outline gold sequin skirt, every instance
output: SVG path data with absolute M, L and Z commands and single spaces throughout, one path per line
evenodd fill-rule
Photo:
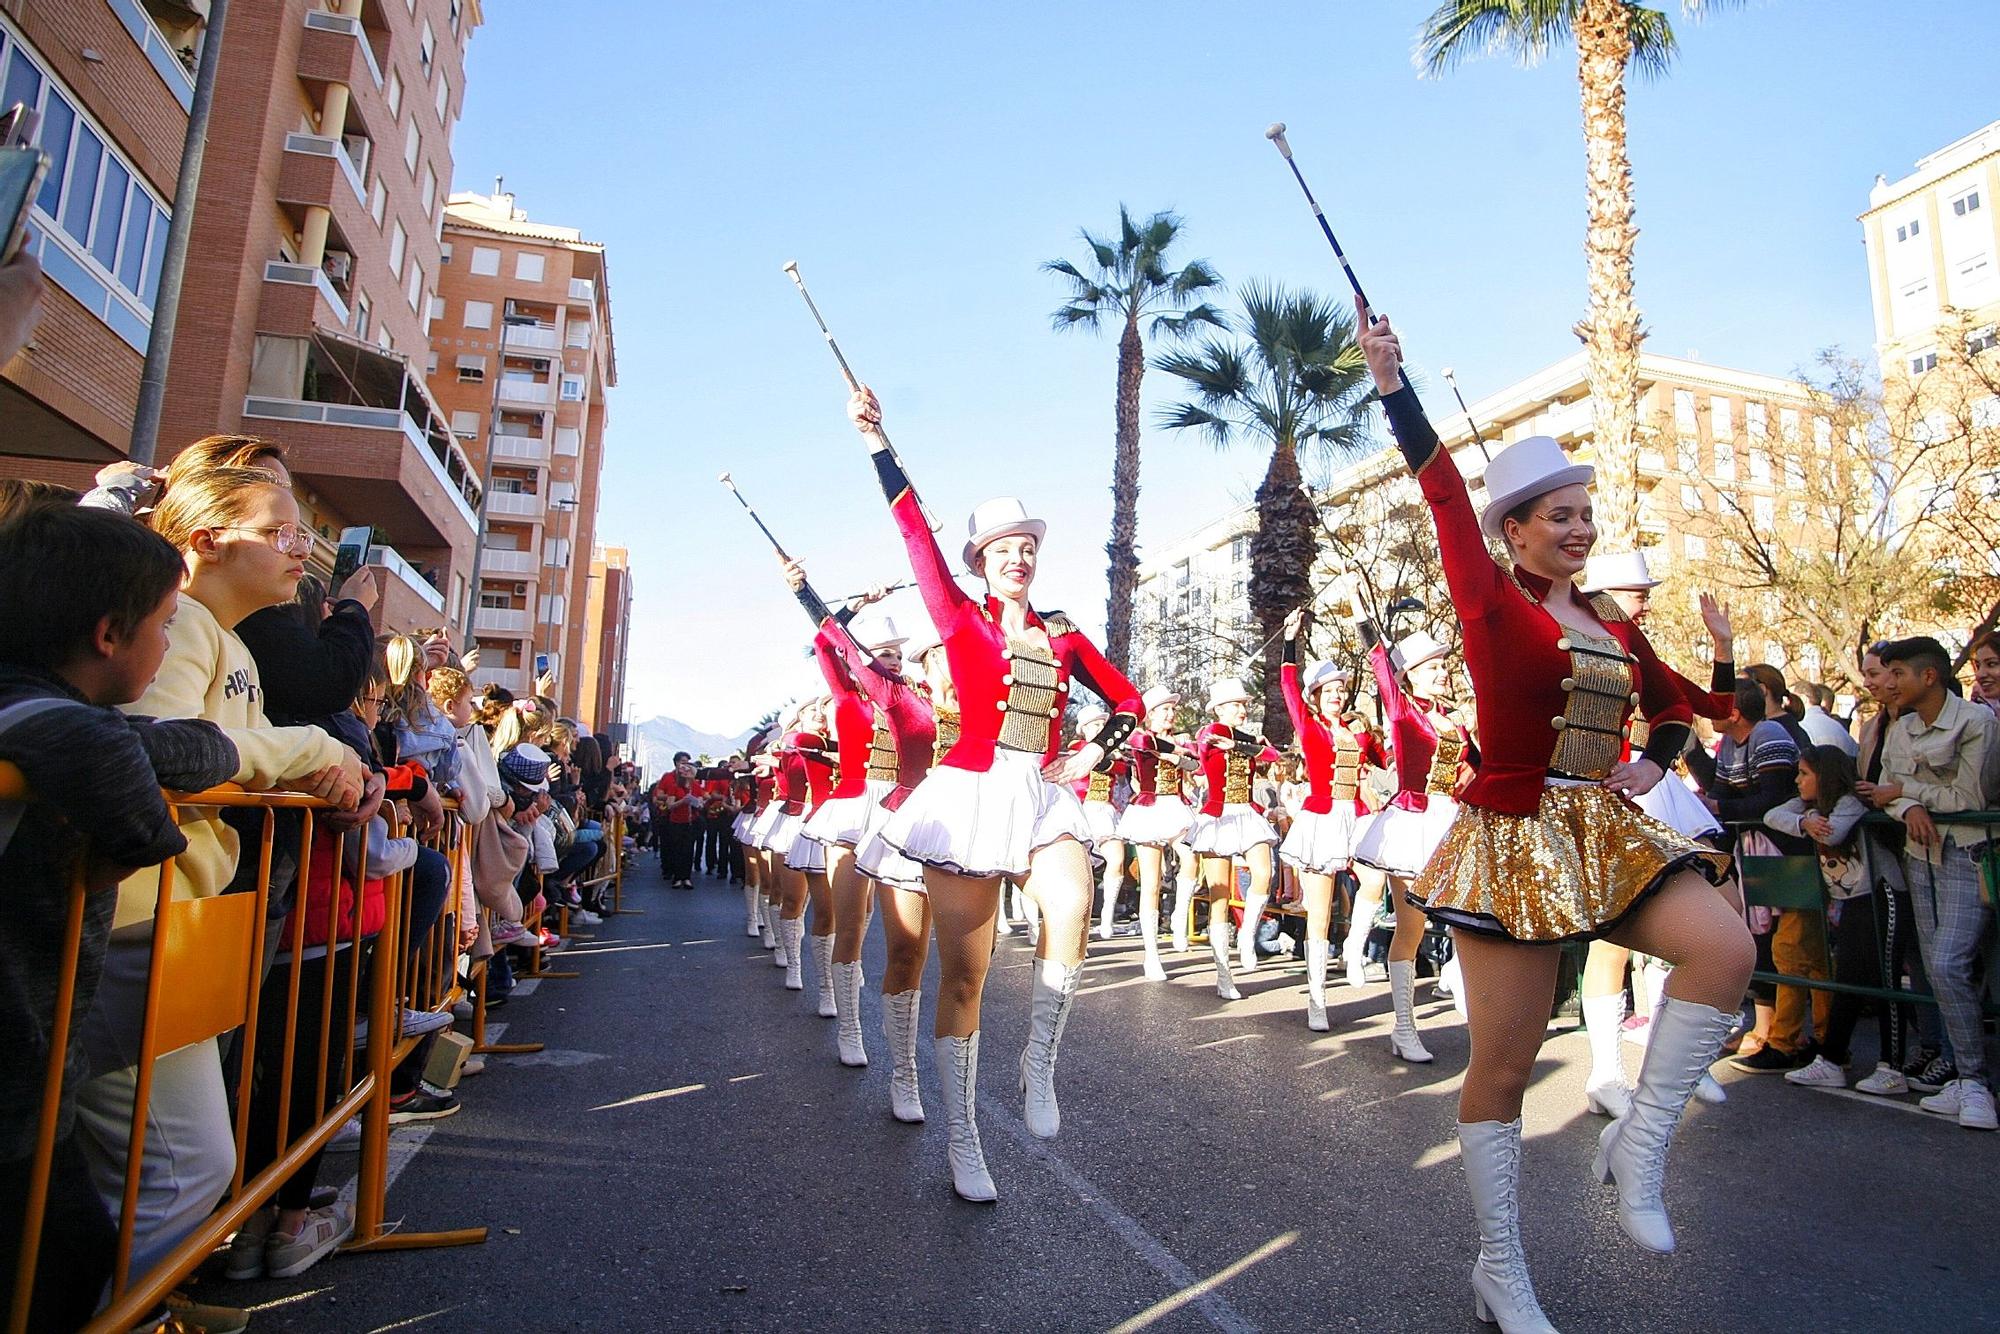
M 1679 833 L 1599 785 L 1552 784 L 1545 789 L 1537 815 L 1517 816 L 1465 805 L 1408 894 L 1410 902 L 1444 925 L 1528 942 L 1555 943 L 1601 937 L 1674 874 L 1692 868 L 1713 884 L 1722 885 L 1730 873 L 1730 858 Z

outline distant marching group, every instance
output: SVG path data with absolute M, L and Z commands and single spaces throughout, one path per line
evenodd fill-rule
M 847 411 L 865 441 L 934 633 L 906 635 L 887 616 L 855 614 L 879 593 L 831 610 L 780 546 L 786 580 L 810 618 L 826 695 L 787 707 L 754 767 L 754 796 L 735 824 L 746 854 L 746 931 L 772 950 L 789 989 L 803 990 L 807 940 L 842 1064 L 867 1064 L 860 1018 L 861 942 L 878 906 L 888 950 L 881 988 L 895 1118 L 923 1121 L 916 1057 L 921 978 L 934 937 L 940 966 L 933 1029 L 954 1190 L 969 1201 L 997 1198 L 974 1118 L 981 1001 L 1005 887 L 1014 886 L 1039 913 L 1027 1040 L 1017 1064 L 1026 1127 L 1045 1139 L 1060 1131 L 1055 1072 L 1092 928 L 1093 849 L 1122 843 L 1137 862 L 1145 977 L 1163 980 L 1158 911 L 1168 851 L 1205 886 L 1218 995 L 1236 1000 L 1235 974 L 1256 967 L 1253 934 L 1269 897 L 1276 854 L 1297 876 L 1307 912 L 1308 1028 L 1324 1032 L 1335 875 L 1350 869 L 1361 883 L 1343 952 L 1349 982 L 1365 979 L 1362 950 L 1380 896 L 1390 894 L 1397 925 L 1388 956 L 1395 1057 L 1429 1062 L 1413 1017 L 1415 962 L 1427 921 L 1451 931 L 1456 994 L 1472 1039 L 1457 1128 L 1482 1242 L 1472 1278 L 1476 1313 L 1510 1331 L 1549 1330 L 1530 1283 L 1517 1217 L 1522 1101 L 1551 1009 L 1561 941 L 1590 941 L 1591 1109 L 1610 1116 L 1594 1163 L 1632 1240 L 1655 1253 L 1675 1247 L 1662 1197 L 1668 1141 L 1690 1097 L 1722 1095 L 1707 1074 L 1731 1030 L 1755 959 L 1724 855 L 1700 840 L 1716 823 L 1672 770 L 1691 740 L 1694 716 L 1726 716 L 1734 687 L 1727 616 L 1703 600 L 1717 655 L 1706 689 L 1662 665 L 1639 626 L 1648 576 L 1637 556 L 1592 558 L 1591 472 L 1546 436 L 1516 442 L 1492 458 L 1480 511 L 1402 376 L 1397 334 L 1359 302 L 1361 342 L 1398 444 L 1431 507 L 1476 709 L 1475 729 L 1447 708 L 1448 647 L 1420 631 L 1393 644 L 1354 607 L 1385 719 L 1382 737 L 1345 709 L 1350 682 L 1331 663 L 1300 664 L 1301 612 L 1286 623 L 1282 686 L 1304 765 L 1306 793 L 1282 841 L 1253 796 L 1256 774 L 1281 756 L 1248 726 L 1250 698 L 1240 680 L 1216 681 L 1205 702 L 1211 719 L 1190 737 L 1175 729 L 1181 700 L 1163 687 L 1140 692 L 1066 616 L 1029 605 L 1047 525 L 1010 497 L 974 509 L 960 558 L 985 595 L 962 591 L 865 385 L 856 385 Z M 1627 950 L 1650 960 L 1651 1032 L 1637 1085 L 1628 1084 L 1618 1056 Z M 1077 686 L 1101 699 L 1065 747 L 1060 724 Z M 1365 772 L 1393 769 L 1395 797 L 1371 812 Z M 1249 872 L 1234 962 L 1229 907 L 1239 864 Z M 1132 794 L 1121 812 L 1110 801 L 1120 777 Z

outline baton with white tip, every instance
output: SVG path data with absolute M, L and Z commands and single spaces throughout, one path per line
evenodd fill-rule
M 1475 442 L 1487 464 L 1492 463 L 1492 458 L 1455 379 L 1453 369 L 1449 366 L 1442 368 L 1441 374 L 1451 387 Z
M 779 558 L 789 564 L 792 559 L 754 509 L 743 496 L 733 481 L 731 474 L 725 471 L 720 474 L 718 479 L 738 501 L 750 516 L 771 544 Z
M 843 354 L 835 338 L 804 283 L 796 261 L 786 261 L 782 268 L 798 289 L 825 341 L 837 362 L 841 373 L 851 392 L 859 392 L 862 386 Z M 897 452 L 878 422 L 872 432 L 879 438 L 898 468 L 907 473 Z M 917 501 L 931 530 L 938 531 L 941 526 L 919 495 Z

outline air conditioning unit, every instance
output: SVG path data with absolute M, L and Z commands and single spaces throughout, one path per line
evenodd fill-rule
M 530 586 L 524 582 L 518 582 L 513 585 L 513 593 L 517 596 L 526 596 L 530 590 Z
M 349 252 L 338 250 L 328 250 L 325 256 L 323 267 L 328 277 L 336 283 L 345 283 L 350 279 L 353 265 L 353 255 Z

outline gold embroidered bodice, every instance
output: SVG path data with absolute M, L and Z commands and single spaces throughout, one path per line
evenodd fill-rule
M 1059 700 L 1061 679 L 1059 665 L 1050 649 L 1031 641 L 1009 637 L 1002 683 L 1007 689 L 1007 697 L 995 703 L 1003 713 L 997 739 L 999 747 L 1041 755 L 1048 750 L 1054 724 L 1062 712 Z
M 1558 737 L 1549 765 L 1552 770 L 1579 778 L 1597 780 L 1608 776 L 1620 759 L 1626 739 L 1625 724 L 1629 707 L 1638 703 L 1636 662 L 1616 639 L 1584 635 L 1566 628 L 1556 647 L 1570 655 L 1570 672 L 1561 683 L 1565 694 L 1565 714 L 1550 721 Z
M 893 733 L 887 727 L 886 720 L 878 715 L 871 742 L 867 772 L 867 779 L 886 781 L 892 783 L 898 781 L 900 763 Z

